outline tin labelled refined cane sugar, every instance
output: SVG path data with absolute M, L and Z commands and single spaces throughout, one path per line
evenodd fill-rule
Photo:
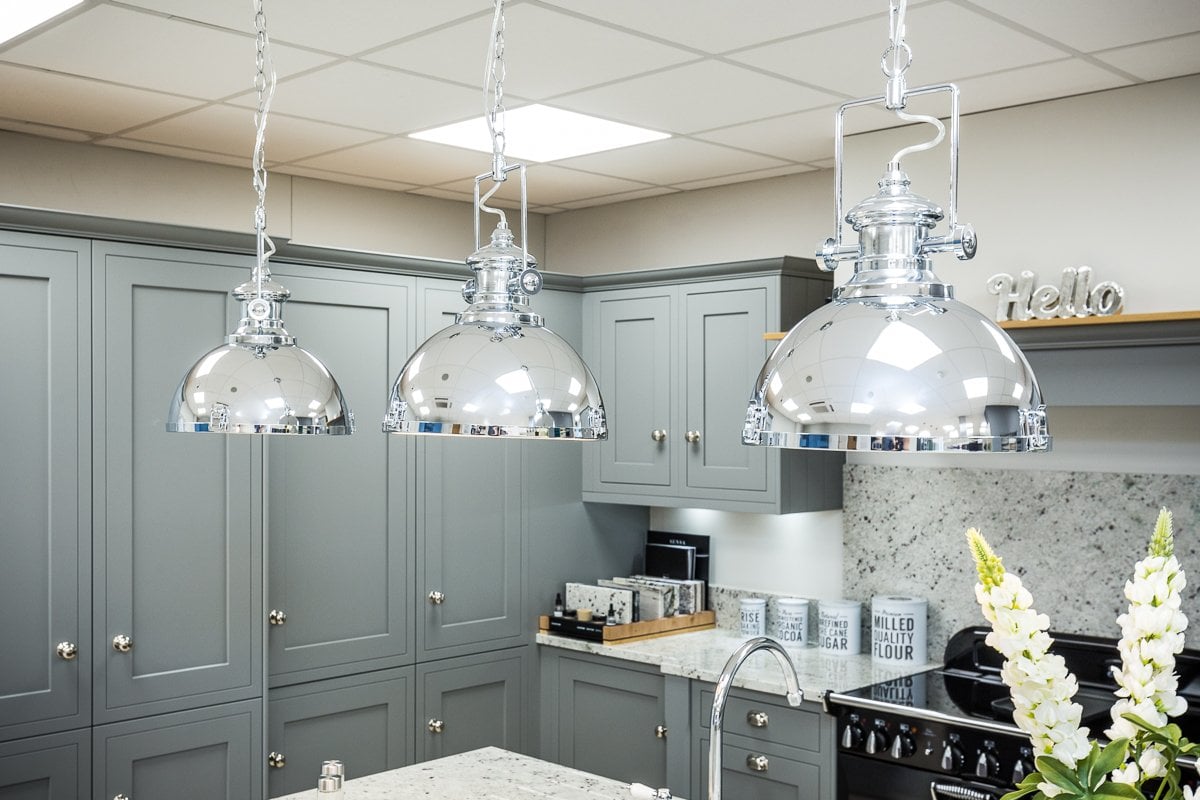
M 837 655 L 855 655 L 861 653 L 861 602 L 846 600 L 821 600 L 819 604 L 818 621 L 818 646 L 822 653 Z
M 800 646 L 806 645 L 808 638 L 808 625 L 809 605 L 808 600 L 801 598 L 781 598 L 776 601 L 773 614 L 770 621 L 770 632 L 772 636 L 782 643 Z
M 927 602 L 924 598 L 901 596 L 877 596 L 872 599 L 871 610 L 872 636 L 872 660 L 892 664 L 923 664 L 928 660 L 927 645 Z
M 765 598 L 749 597 L 740 600 L 740 631 L 743 636 L 751 637 L 765 635 L 766 603 Z

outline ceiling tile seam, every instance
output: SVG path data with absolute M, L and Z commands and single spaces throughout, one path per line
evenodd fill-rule
M 603 27 L 667 47 L 696 55 L 700 59 L 712 57 L 714 53 L 679 42 L 661 37 L 633 28 L 620 25 L 582 13 L 573 9 L 557 6 L 538 0 L 525 0 L 526 4 Z
M 82 81 L 157 95 L 162 97 L 183 99 L 200 104 L 215 102 L 207 98 L 190 95 L 164 91 L 77 73 L 65 72 L 55 69 L 5 60 L 0 56 L 0 66 L 6 66 L 21 70 L 43 73 L 49 75 Z
M 1090 54 L 1072 47 L 1037 30 L 1020 24 L 969 0 L 950 0 L 958 5 L 1047 45 L 1060 49 L 1069 55 L 1080 59 L 1092 65 L 1135 83 L 1144 83 L 1144 79 L 1106 63 Z
M 5 123 L 28 126 L 34 126 L 54 130 L 77 133 L 83 136 L 89 137 L 89 143 L 96 141 L 105 134 L 80 128 L 70 127 L 49 123 L 38 122 L 32 120 L 7 117 L 0 117 L 0 129 L 9 130 L 16 130 L 3 127 Z
M 740 146 L 700 138 L 695 134 L 687 134 L 674 137 L 680 139 L 690 141 L 708 146 L 713 146 L 742 153 L 766 158 L 780 162 L 777 166 L 788 166 L 802 163 L 797 160 Z
M 60 24 L 102 3 L 95 0 L 86 0 L 78 6 L 67 10 L 0 44 L 0 55 L 7 51 L 39 36 Z
M 352 60 L 362 60 L 373 65 L 380 65 L 380 63 L 369 59 L 370 55 L 441 31 L 480 18 L 489 18 L 494 14 L 491 9 L 484 11 L 471 13 L 436 25 L 354 53 L 349 56 Z M 507 0 L 506 5 L 510 7 L 515 4 L 520 4 L 520 0 Z M 482 44 L 487 44 L 485 39 Z
M 726 179 L 742 175 L 749 175 L 760 172 L 794 166 L 801 166 L 800 162 L 793 162 L 781 165 L 774 167 L 758 168 L 751 170 L 736 170 L 731 172 L 699 178 L 691 178 L 687 180 L 669 183 L 660 184 L 661 187 L 675 189 L 679 191 L 690 191 L 682 186 L 684 185 L 706 181 Z

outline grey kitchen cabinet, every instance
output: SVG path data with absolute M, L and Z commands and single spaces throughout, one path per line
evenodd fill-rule
M 630 276 L 622 287 L 590 292 L 583 299 L 587 359 L 599 378 L 609 416 L 609 440 L 584 456 L 584 500 L 773 513 L 840 508 L 843 455 L 746 447 L 740 442 L 750 390 L 771 348 L 762 338 L 765 333 L 786 328 L 823 302 L 831 280 L 807 260 L 787 258 L 729 266 L 728 273 L 745 276 L 711 279 L 678 282 L 679 275 Z
M 90 509 L 90 243 L 79 239 L 0 232 L 0 339 L 8 344 L 0 350 L 0 403 L 8 422 L 0 428 L 0 453 L 7 454 L 0 472 L 0 609 L 5 609 L 0 625 L 0 741 L 89 725 L 91 715 L 90 586 L 91 554 Z
M 722 748 L 722 796 L 763 800 L 833 800 L 833 791 L 822 784 L 828 779 L 817 765 L 789 758 L 725 739 Z M 708 772 L 709 738 L 705 736 L 697 739 L 693 762 L 697 766 L 692 783 L 694 796 L 705 797 L 708 791 Z
M 133 800 L 214 800 L 255 800 L 262 797 L 262 762 L 255 756 L 261 743 L 261 703 L 256 700 L 239 702 L 98 726 L 92 732 L 93 758 L 92 796 L 98 800 L 123 796 Z
M 94 455 L 93 720 L 96 724 L 262 696 L 261 444 L 254 437 L 171 434 L 164 429 L 169 402 L 185 370 L 231 331 L 236 311 L 228 292 L 248 275 L 248 258 L 173 249 L 95 242 L 93 246 L 93 331 L 95 366 L 92 441 Z
M 27 738 L 22 740 L 0 744 L 0 800 L 73 800 L 89 797 L 91 784 L 91 729 L 83 729 Z
M 323 760 L 336 759 L 344 761 L 347 778 L 354 778 L 407 765 L 413 761 L 413 667 L 402 667 L 269 690 L 267 747 L 272 755 L 268 778 L 271 798 L 315 787 Z
M 530 644 L 515 648 L 421 664 L 416 669 L 416 717 L 418 728 L 416 739 L 416 761 L 425 761 L 488 746 L 522 752 L 528 749 L 524 740 L 525 681 L 530 668 Z
M 266 438 L 269 560 L 268 608 L 285 614 L 268 630 L 271 685 L 275 686 L 413 663 L 414 632 L 410 620 L 414 571 L 413 503 L 411 485 L 413 442 L 409 437 L 385 436 L 379 432 L 389 384 L 411 351 L 413 278 L 298 266 L 277 265 L 273 273 L 297 297 L 284 308 L 289 329 L 329 367 L 347 398 L 358 431 L 350 437 Z

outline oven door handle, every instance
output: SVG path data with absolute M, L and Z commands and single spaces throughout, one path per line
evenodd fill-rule
M 931 800 L 996 800 L 1000 797 L 999 793 L 962 784 L 937 781 L 932 781 L 930 785 Z

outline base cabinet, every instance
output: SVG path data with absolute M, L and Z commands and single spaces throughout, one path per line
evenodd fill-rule
M 19 741 L 0 744 L 0 800 L 81 800 L 88 796 L 91 784 L 91 730 L 85 729 L 29 738 Z
M 524 684 L 530 665 L 530 645 L 518 648 L 418 665 L 416 700 L 417 713 L 416 760 L 421 761 L 439 758 L 487 746 L 493 746 L 520 752 L 527 750 L 524 734 L 523 714 L 526 694 Z
M 833 795 L 822 795 L 822 770 L 816 765 L 765 752 L 762 748 L 751 748 L 732 743 L 729 736 L 722 743 L 722 796 L 761 800 L 812 800 Z M 693 759 L 696 769 L 693 775 L 693 796 L 702 798 L 708 795 L 709 738 L 697 738 Z

